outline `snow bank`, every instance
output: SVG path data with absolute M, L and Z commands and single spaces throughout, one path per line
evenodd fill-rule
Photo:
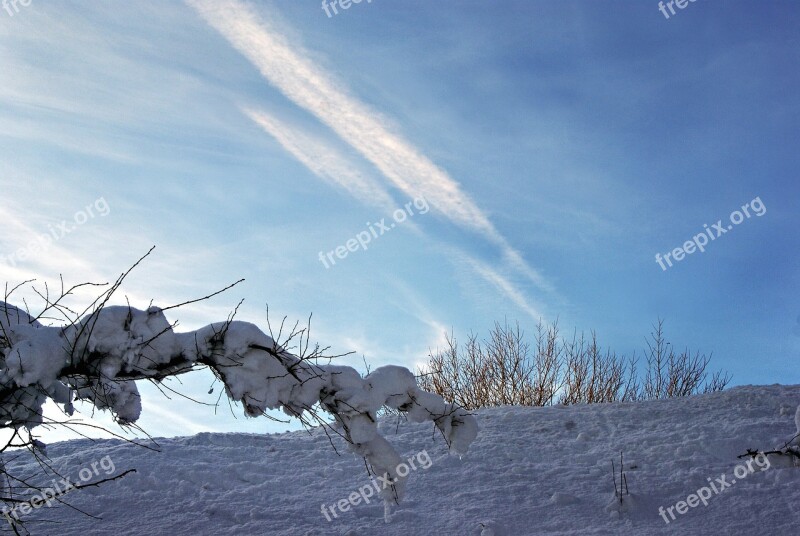
M 425 449 L 431 460 L 428 469 L 415 471 L 406 486 L 407 500 L 393 511 L 391 524 L 384 523 L 384 508 L 380 501 L 362 502 L 327 519 L 319 506 L 337 504 L 369 483 L 362 462 L 354 456 L 336 456 L 323 429 L 269 435 L 204 433 L 188 438 L 159 439 L 160 454 L 115 440 L 80 440 L 50 445 L 48 451 L 56 469 L 75 479 L 82 469 L 109 455 L 119 471 L 136 468 L 138 472 L 99 488 L 87 488 L 66 497 L 73 505 L 103 519 L 96 520 L 64 507 L 46 511 L 46 518 L 61 522 L 29 525 L 33 533 L 78 536 L 89 534 L 144 534 L 312 536 L 332 535 L 551 536 L 584 535 L 656 536 L 687 535 L 788 536 L 797 534 L 800 523 L 800 469 L 773 465 L 768 469 L 753 472 L 698 506 L 666 522 L 658 513 L 724 475 L 730 483 L 746 449 L 779 447 L 795 432 L 795 410 L 800 400 L 800 386 L 741 387 L 691 398 L 630 403 L 541 408 L 506 407 L 482 410 L 475 414 L 482 430 L 463 459 L 450 455 L 443 441 L 431 442 L 429 424 L 405 422 L 390 416 L 379 421 L 379 434 L 389 439 L 404 460 Z M 625 507 L 605 510 L 614 497 L 610 459 L 618 460 L 624 450 L 624 468 L 631 496 L 625 499 Z M 41 471 L 33 459 L 20 457 L 10 466 L 27 479 Z M 334 435 L 334 446 L 343 446 L 345 441 Z

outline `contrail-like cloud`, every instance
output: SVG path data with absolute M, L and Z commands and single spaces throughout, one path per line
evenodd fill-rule
M 319 178 L 344 190 L 364 204 L 375 206 L 389 212 L 396 207 L 394 201 L 381 184 L 358 170 L 334 148 L 324 140 L 300 129 L 296 126 L 288 124 L 265 112 L 243 107 L 243 112 L 277 141 L 282 147 Z
M 298 46 L 289 42 L 266 21 L 261 18 L 250 5 L 234 0 L 188 0 L 188 4 L 198 11 L 204 19 L 257 67 L 264 78 L 296 104 L 312 113 L 380 170 L 392 183 L 411 197 L 423 196 L 442 213 L 458 224 L 475 230 L 495 240 L 499 237 L 493 225 L 456 182 L 397 134 L 392 133 L 386 123 L 372 110 L 352 96 L 328 73 L 311 61 Z
M 491 284 L 500 292 L 508 298 L 535 321 L 541 320 L 544 316 L 540 310 L 530 304 L 524 293 L 519 289 L 505 276 L 498 271 L 487 264 L 465 253 L 461 253 L 460 257 L 463 263 L 470 266 L 474 271 Z
M 193 8 L 257 68 L 264 78 L 298 106 L 310 112 L 368 160 L 396 187 L 412 198 L 422 196 L 438 211 L 455 224 L 480 234 L 499 246 L 507 262 L 541 288 L 549 291 L 553 289 L 540 274 L 526 263 L 522 257 L 497 230 L 485 214 L 461 188 L 459 184 L 389 126 L 387 121 L 353 96 L 330 74 L 309 59 L 309 55 L 256 13 L 253 7 L 238 0 L 187 0 L 187 4 Z

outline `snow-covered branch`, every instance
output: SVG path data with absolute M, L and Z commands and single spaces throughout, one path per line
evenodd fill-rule
M 404 479 L 394 472 L 402 459 L 388 441 L 377 432 L 377 413 L 384 405 L 403 412 L 414 422 L 433 421 L 452 450 L 464 454 L 478 433 L 476 421 L 466 410 L 418 388 L 414 375 L 402 366 L 384 366 L 363 377 L 352 367 L 321 364 L 293 354 L 252 323 L 230 320 L 211 324 L 195 331 L 176 333 L 160 307 L 141 310 L 124 306 L 100 306 L 84 316 L 63 326 L 47 327 L 17 306 L 0 301 L 0 428 L 31 429 L 42 422 L 42 406 L 48 398 L 62 405 L 70 412 L 74 398 L 89 401 L 99 409 L 109 409 L 122 425 L 138 420 L 142 407 L 136 381 L 147 379 L 157 381 L 207 365 L 223 383 L 230 399 L 241 402 L 248 417 L 279 409 L 293 417 L 305 419 L 319 408 L 333 415 L 338 430 L 357 454 L 363 456 L 377 475 L 389 474 L 396 481 L 393 489 L 385 490 L 387 501 L 401 499 Z

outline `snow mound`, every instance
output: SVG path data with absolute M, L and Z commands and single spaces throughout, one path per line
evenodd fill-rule
M 647 402 L 547 408 L 506 407 L 479 411 L 476 417 L 481 429 L 466 458 L 453 457 L 443 440 L 431 442 L 431 424 L 382 419 L 377 426 L 381 436 L 390 439 L 403 461 L 418 460 L 406 485 L 406 501 L 394 510 L 387 525 L 381 500 L 358 500 L 359 491 L 373 485 L 361 462 L 351 455 L 337 456 L 322 429 L 274 435 L 202 434 L 192 437 L 160 440 L 160 454 L 117 441 L 74 441 L 50 445 L 49 453 L 56 468 L 71 476 L 108 455 L 119 472 L 134 467 L 138 472 L 99 488 L 89 488 L 66 496 L 70 503 L 104 519 L 95 521 L 67 508 L 45 510 L 44 517 L 61 521 L 56 530 L 60 536 L 92 534 L 255 535 L 302 535 L 345 534 L 495 536 L 600 534 L 645 535 L 694 535 L 723 534 L 780 536 L 797 534 L 800 521 L 800 469 L 775 465 L 749 473 L 706 501 L 666 522 L 659 514 L 723 475 L 730 481 L 744 461 L 736 457 L 750 449 L 773 448 L 784 444 L 796 431 L 795 416 L 780 409 L 800 402 L 800 386 L 741 387 L 691 398 Z M 610 460 L 618 461 L 621 450 L 625 454 L 624 469 L 631 496 L 623 499 L 623 508 L 611 507 L 614 492 Z M 38 472 L 35 462 L 22 456 L 9 464 L 26 477 Z M 349 401 L 387 394 L 356 390 L 341 395 Z M 49 525 L 30 525 L 34 533 L 49 533 Z M 379 374 L 402 375 L 400 371 L 386 370 Z M 329 521 L 320 508 L 327 507 Z M 577 440 L 582 432 L 589 440 Z

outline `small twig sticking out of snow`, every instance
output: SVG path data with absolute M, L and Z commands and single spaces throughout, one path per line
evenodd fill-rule
M 766 456 L 772 454 L 790 456 L 795 459 L 796 463 L 800 462 L 800 407 L 799 405 L 795 415 L 796 426 L 797 428 L 797 433 L 789 439 L 779 448 L 769 451 L 760 451 L 756 449 L 747 449 L 745 454 L 737 456 L 737 460 L 749 456 L 754 459 L 757 455 L 762 455 Z
M 613 458 L 612 458 L 611 462 L 612 466 L 612 476 L 614 488 L 615 497 L 621 497 L 621 496 L 617 487 L 616 471 Z M 620 501 L 621 503 L 621 498 Z
M 630 494 L 628 488 L 627 477 L 624 471 L 623 458 L 622 450 L 620 454 L 619 479 L 619 487 L 617 483 L 617 474 L 613 457 L 611 461 L 612 467 L 612 477 L 614 485 L 615 497 L 618 498 L 620 505 L 622 505 L 624 496 Z

